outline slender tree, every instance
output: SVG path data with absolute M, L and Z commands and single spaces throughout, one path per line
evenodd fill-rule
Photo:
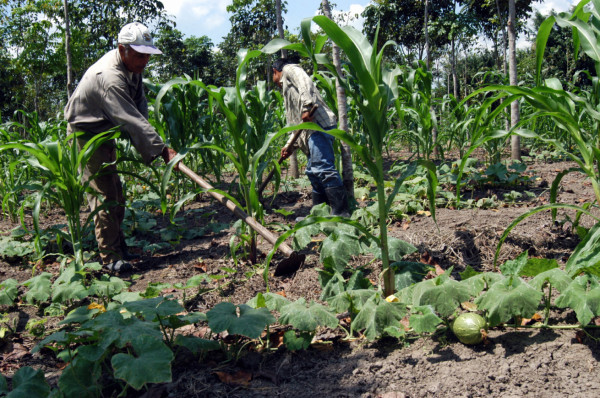
M 281 39 L 285 39 L 283 24 L 282 11 L 282 7 L 281 0 L 276 0 L 277 25 L 278 34 Z M 281 52 L 282 58 L 287 58 L 287 49 L 282 49 Z
M 68 6 L 68 0 L 64 0 L 64 10 L 65 32 L 65 52 L 66 56 L 67 76 L 67 98 L 70 98 L 73 90 L 72 71 L 72 58 L 70 45 L 71 37 L 70 26 Z
M 352 157 L 349 146 L 341 141 L 342 175 L 342 180 L 348 194 L 349 198 L 354 198 L 354 186 L 352 162 Z M 339 123 L 338 128 L 345 131 L 348 131 L 347 99 L 345 91 L 337 78 L 336 79 L 336 88 L 338 116 Z M 341 77 L 343 73 L 341 65 L 340 49 L 334 42 L 332 45 L 332 57 L 334 66 Z M 322 7 L 325 16 L 333 20 L 329 0 L 322 0 Z
M 515 30 L 516 18 L 516 13 L 515 0 L 509 0 L 509 14 L 507 31 L 508 29 L 509 49 L 509 77 L 511 86 L 516 86 L 517 84 L 516 40 L 516 34 Z M 521 161 L 520 146 L 520 137 L 514 134 L 511 138 L 511 159 Z M 511 128 L 518 124 L 520 119 L 518 101 L 512 101 L 511 106 Z

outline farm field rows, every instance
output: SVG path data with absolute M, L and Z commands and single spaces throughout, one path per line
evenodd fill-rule
M 313 345 L 306 350 L 291 352 L 281 348 L 272 352 L 245 351 L 235 363 L 223 363 L 222 353 L 210 352 L 200 361 L 190 354 L 179 353 L 173 365 L 173 382 L 152 387 L 146 394 L 166 394 L 172 396 L 288 396 L 309 397 L 316 391 L 333 396 L 404 397 L 433 395 L 445 397 L 456 396 L 565 396 L 586 397 L 600 385 L 597 379 L 599 344 L 593 337 L 574 330 L 515 329 L 506 327 L 491 331 L 486 345 L 464 346 L 451 333 L 402 343 L 390 337 L 370 343 L 363 340 L 346 340 L 340 330 L 325 328 L 317 332 Z M 243 262 L 236 267 L 227 255 L 233 217 L 204 195 L 185 209 L 216 213 L 214 219 L 189 217 L 186 222 L 188 228 L 196 228 L 202 223 L 215 222 L 229 226 L 196 239 L 183 240 L 167 254 L 144 252 L 131 273 L 120 277 L 132 284 L 128 290 L 142 292 L 151 284 L 160 281 L 162 293 L 182 299 L 182 291 L 171 287 L 201 272 L 220 277 L 205 286 L 207 291 L 189 300 L 186 310 L 206 312 L 224 300 L 239 304 L 247 302 L 266 288 L 260 273 L 248 278 L 244 275 L 252 266 Z M 558 172 L 570 166 L 567 162 L 543 163 L 535 162 L 528 167 L 539 179 L 529 189 L 540 190 L 534 202 L 515 205 L 502 205 L 492 209 L 438 209 L 437 226 L 428 215 L 413 215 L 410 219 L 390 224 L 390 235 L 414 244 L 420 250 L 412 256 L 416 260 L 435 262 L 444 270 L 453 267 L 455 277 L 469 265 L 478 271 L 491 270 L 495 248 L 501 234 L 509 222 L 531 207 L 548 199 L 546 184 Z M 552 226 L 550 213 L 533 216 L 516 228 L 502 250 L 501 258 L 513 258 L 524 250 L 541 257 L 556 258 L 562 265 L 579 240 L 568 229 L 568 225 Z M 17 333 L 2 345 L 2 374 L 23 366 L 41 367 L 50 383 L 56 382 L 64 363 L 56 359 L 53 352 L 45 350 L 32 355 L 30 351 L 37 341 L 25 328 L 28 322 L 43 319 L 42 308 L 24 305 L 7 315 L 17 321 Z M 289 299 L 319 300 L 321 290 L 318 279 L 318 253 L 307 248 L 308 260 L 297 273 L 291 276 L 269 278 L 271 291 L 283 294 Z M 307 191 L 282 193 L 272 205 L 301 215 L 311 209 Z M 565 182 L 559 201 L 574 202 L 593 194 L 582 175 L 573 174 Z M 23 281 L 31 276 L 31 270 L 3 260 L 0 264 L 0 279 L 14 278 Z M 207 327 L 190 325 L 180 331 L 184 334 L 202 337 Z M 570 309 L 553 315 L 553 320 L 568 322 L 574 315 Z M 43 223 L 61 223 L 61 212 L 50 212 Z M 272 213 L 266 218 L 271 222 L 286 221 L 282 214 Z M 50 318 L 45 325 L 47 334 L 57 327 L 56 320 Z M 370 262 L 363 256 L 358 256 L 349 263 L 355 266 Z M 3 234 L 17 226 L 4 220 L 1 225 Z M 271 248 L 263 242 L 259 247 L 264 254 Z M 56 272 L 56 264 L 49 264 L 45 271 Z M 491 187 L 486 194 L 499 193 L 499 189 Z M 366 267 L 375 275 L 381 270 Z
M 110 51 L 86 73 L 61 114 L 51 117 L 18 108 L 0 129 L 0 395 L 33 397 L 344 396 L 378 397 L 587 396 L 598 389 L 600 342 L 600 85 L 600 44 L 600 0 L 583 0 L 568 13 L 538 17 L 536 47 L 520 55 L 521 81 L 516 81 L 513 0 L 508 25 L 510 73 L 484 69 L 467 79 L 465 58 L 464 93 L 459 90 L 454 33 L 448 36 L 450 71 L 444 84 L 435 65 L 401 54 L 403 49 L 321 15 L 302 20 L 299 36 L 271 38 L 235 50 L 235 75 L 210 81 L 197 74 L 169 75 L 167 82 L 139 79 L 150 58 L 136 49 L 157 54 L 146 26 L 127 24 L 123 30 L 137 29 L 148 48 L 119 34 L 118 50 Z M 136 78 L 134 122 L 113 115 L 111 106 L 74 119 L 70 108 L 88 97 L 84 87 L 101 67 L 112 72 L 122 67 L 118 79 Z M 565 71 L 547 67 L 546 61 L 557 52 L 556 36 L 573 33 Z M 305 147 L 288 160 L 296 136 Z M 291 177 L 294 158 L 306 177 Z M 473 18 L 478 11 L 471 4 L 460 11 Z M 295 100 L 293 85 L 306 86 Z M 295 60 L 279 59 L 288 50 Z M 18 6 L 10 11 L 32 14 Z M 111 88 L 99 96 L 110 98 Z

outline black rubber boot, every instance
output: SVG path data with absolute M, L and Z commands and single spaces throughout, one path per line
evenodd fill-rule
M 111 272 L 115 272 L 118 273 L 131 271 L 132 267 L 130 263 L 123 260 L 118 260 L 110 263 L 104 264 L 103 263 L 103 268 Z
M 123 260 L 128 261 L 136 260 L 142 257 L 138 254 L 132 253 L 130 252 L 123 236 L 121 236 L 120 245 L 121 252 Z
M 332 209 L 332 215 L 346 217 L 350 217 L 350 213 L 348 203 L 346 190 L 343 185 L 338 187 L 326 188 L 326 192 L 329 203 Z
M 319 193 L 315 191 L 312 191 L 312 205 L 313 207 L 320 204 L 325 203 L 329 204 L 328 198 L 326 194 Z

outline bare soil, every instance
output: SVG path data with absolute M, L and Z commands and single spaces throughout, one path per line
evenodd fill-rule
M 339 331 L 322 330 L 316 337 L 322 342 L 300 352 L 290 352 L 282 348 L 270 353 L 246 350 L 237 361 L 226 361 L 219 353 L 203 358 L 181 355 L 173 363 L 173 381 L 128 396 L 161 397 L 316 397 L 484 397 L 596 397 L 600 388 L 600 335 L 572 331 L 497 328 L 491 331 L 486 345 L 466 346 L 458 342 L 451 333 L 433 338 L 424 338 L 405 341 L 389 338 L 370 343 L 363 339 L 345 340 Z M 528 171 L 539 178 L 531 186 L 507 188 L 490 187 L 464 195 L 480 198 L 513 190 L 535 192 L 536 198 L 492 209 L 437 209 L 437 224 L 428 215 L 412 215 L 409 220 L 396 220 L 390 224 L 389 234 L 415 245 L 420 251 L 412 256 L 414 261 L 428 256 L 445 270 L 453 267 L 455 277 L 469 265 L 478 271 L 492 271 L 494 254 L 500 237 L 507 226 L 524 212 L 549 201 L 549 187 L 557 173 L 575 165 L 567 162 L 530 164 Z M 190 207 L 216 211 L 212 221 L 202 215 L 185 217 L 186 228 L 204 226 L 211 222 L 225 222 L 231 227 L 193 240 L 183 241 L 168 253 L 152 255 L 143 251 L 132 272 L 121 277 L 132 282 L 131 291 L 143 291 L 150 282 L 180 283 L 199 273 L 224 274 L 223 267 L 235 267 L 228 253 L 234 216 L 204 195 Z M 553 223 L 549 212 L 542 212 L 525 220 L 513 230 L 500 251 L 498 263 L 514 258 L 525 250 L 532 256 L 555 259 L 563 265 L 579 241 L 569 222 Z M 55 383 L 63 366 L 50 352 L 32 354 L 28 351 L 37 343 L 24 329 L 27 320 L 42 317 L 41 310 L 34 306 L 19 305 L 1 310 L 17 320 L 17 333 L 1 343 L 0 352 L 2 374 L 10 376 L 21 366 L 42 367 L 50 383 Z M 236 269 L 237 273 L 217 282 L 222 286 L 187 300 L 186 306 L 189 311 L 206 311 L 222 301 L 244 303 L 266 288 L 260 272 L 248 278 L 243 274 L 253 268 L 243 260 Z M 290 301 L 303 297 L 308 301 L 319 299 L 320 289 L 316 268 L 320 267 L 315 246 L 305 250 L 308 259 L 299 271 L 289 277 L 269 277 L 271 291 L 283 293 Z M 307 189 L 279 195 L 272 206 L 293 211 L 295 215 L 286 217 L 274 212 L 267 213 L 269 223 L 292 223 L 295 216 L 307 214 L 311 204 Z M 582 174 L 570 173 L 563 180 L 558 202 L 576 204 L 593 201 L 591 185 Z M 32 276 L 31 265 L 0 262 L 0 281 L 11 277 L 23 282 Z M 572 311 L 553 312 L 553 318 L 574 323 Z M 62 215 L 57 211 L 47 215 L 47 224 L 62 222 Z M 17 225 L 1 220 L 0 231 L 5 235 Z M 203 335 L 203 325 L 184 330 L 188 334 Z M 271 249 L 267 243 L 261 242 L 258 249 L 263 255 Z M 181 290 L 168 289 L 162 293 L 181 297 Z M 559 212 L 558 220 L 573 219 L 573 214 Z M 377 278 L 380 264 L 371 264 L 373 278 Z M 232 376 L 230 383 L 222 382 L 218 372 Z M 57 273 L 58 265 L 49 263 L 45 270 Z M 368 263 L 371 259 L 355 258 L 355 265 Z M 48 331 L 56 326 L 57 318 L 46 323 Z M 581 221 L 584 226 L 593 226 L 592 220 L 584 217 Z M 283 255 L 275 255 L 275 262 L 283 259 Z

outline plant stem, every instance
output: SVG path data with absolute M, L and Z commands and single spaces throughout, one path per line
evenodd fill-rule
M 382 263 L 382 268 L 383 270 L 382 275 L 384 287 L 384 292 L 386 297 L 392 295 L 394 292 L 394 275 L 389 264 L 389 252 L 387 234 L 387 216 L 386 201 L 383 178 L 383 172 L 382 159 L 380 154 L 377 155 L 377 165 L 379 169 L 379 175 L 376 182 L 377 186 L 378 205 L 379 213 L 380 244 Z
M 550 283 L 548 289 L 548 294 L 546 298 L 545 308 L 544 321 L 544 325 L 547 326 L 548 326 L 549 317 L 550 307 L 551 300 L 552 286 Z

